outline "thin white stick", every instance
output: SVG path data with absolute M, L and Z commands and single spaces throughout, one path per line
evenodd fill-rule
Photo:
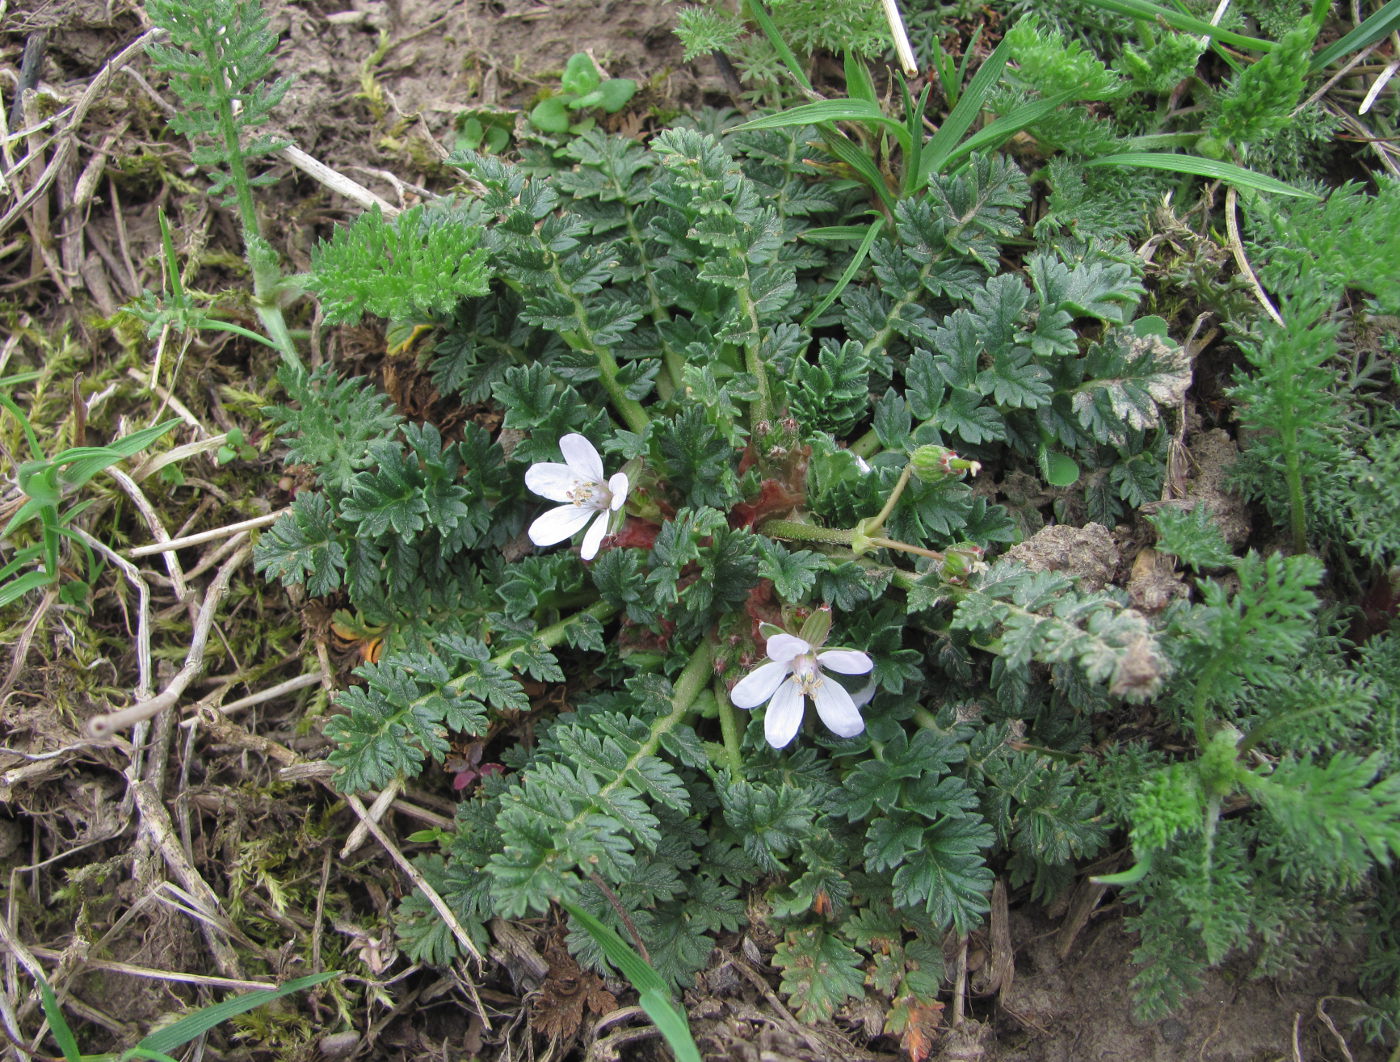
M 1368 91 L 1358 110 L 1358 114 L 1366 114 L 1370 109 L 1381 92 L 1400 67 L 1400 60 L 1392 60 L 1384 69 Z
M 403 779 L 395 778 L 380 792 L 368 809 L 370 819 L 375 823 L 380 823 L 402 790 Z M 340 860 L 345 860 L 365 843 L 368 836 L 368 828 L 365 822 L 361 822 L 353 828 L 339 854 Z
M 178 550 L 216 540 L 242 532 L 268 526 L 289 510 L 285 508 L 273 513 L 178 538 L 164 540 L 130 549 L 129 555 L 134 558 Z
M 344 798 L 351 809 L 415 886 L 420 890 L 444 921 L 463 948 L 477 960 L 479 970 L 485 961 L 455 914 L 438 893 L 426 880 L 418 869 L 404 855 L 378 824 L 374 823 L 362 802 L 354 794 L 345 794 Z M 468 979 L 466 985 L 478 1015 L 487 1031 L 491 1029 L 491 1024 L 478 995 L 475 985 Z
M 897 0 L 882 0 L 884 10 L 894 42 L 897 58 L 905 75 L 912 78 L 918 75 L 920 69 L 912 48 Z
M 320 684 L 321 678 L 320 673 L 306 673 L 234 701 L 218 706 L 218 711 L 226 716 L 238 711 L 277 699 L 284 695 L 311 686 Z M 180 725 L 187 728 L 196 725 L 197 716 L 193 716 L 182 721 Z M 233 685 L 237 680 L 226 680 L 228 685 Z
M 1226 213 L 1227 232 L 1233 256 L 1239 269 L 1249 285 L 1256 299 L 1275 323 L 1282 326 L 1284 321 L 1269 299 L 1246 257 L 1238 226 L 1237 201 L 1237 193 L 1234 186 L 1230 186 L 1227 192 Z
M 244 546 L 223 565 L 209 585 L 195 622 L 191 643 L 184 665 L 160 694 L 119 711 L 93 717 L 86 726 L 88 736 L 96 740 L 103 740 L 112 736 L 117 730 L 127 728 L 152 717 L 176 703 L 203 667 L 204 652 L 217 608 L 226 592 L 233 573 L 251 554 L 251 547 Z
M 386 217 L 395 217 L 401 209 L 389 203 L 367 188 L 350 178 L 326 165 L 299 148 L 289 145 L 280 152 L 283 158 L 328 188 L 368 209 L 378 207 Z

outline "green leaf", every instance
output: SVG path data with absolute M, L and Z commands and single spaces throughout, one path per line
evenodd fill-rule
M 863 997 L 864 978 L 859 954 L 836 935 L 819 926 L 808 926 L 788 933 L 776 949 L 772 962 L 782 971 L 781 990 L 789 999 L 799 1019 L 812 1023 L 830 1021 L 837 1006 L 847 999 Z
M 955 147 L 979 116 L 997 85 L 1010 57 L 1010 47 L 1004 39 L 983 63 L 939 129 L 925 144 L 922 150 L 917 188 L 925 187 L 933 173 L 943 171 Z
M 878 105 L 866 100 L 850 99 L 836 99 L 803 104 L 735 126 L 735 132 L 805 126 L 840 121 L 854 121 L 884 128 L 894 136 L 904 150 L 909 150 L 911 146 L 910 136 L 903 124 L 885 115 Z
M 41 974 L 37 978 L 42 1008 L 54 1039 L 62 1052 L 66 1062 L 80 1062 L 82 1057 L 75 1038 L 52 989 Z
M 559 96 L 554 96 L 542 101 L 533 108 L 528 117 L 531 124 L 542 131 L 557 134 L 567 132 L 571 121 L 566 98 Z
M 1146 0 L 1086 0 L 1090 5 L 1151 24 L 1159 21 L 1194 35 L 1204 35 L 1223 42 L 1256 51 L 1268 52 L 1277 46 L 1273 42 L 1243 35 L 1172 8 L 1164 7 Z
M 679 1062 L 701 1062 L 701 1056 L 691 1034 L 685 1012 L 676 1006 L 667 984 L 649 964 L 613 930 L 576 903 L 561 900 L 561 904 L 595 941 L 609 960 L 638 992 L 641 1006 L 671 1048 Z
M 144 1038 L 136 1047 L 150 1052 L 168 1052 L 176 1049 L 231 1018 L 278 999 L 323 983 L 341 975 L 341 971 L 336 970 L 306 976 L 289 981 L 276 989 L 252 991 L 222 1002 L 205 1007 Z
M 1150 152 L 1128 152 L 1096 158 L 1085 163 L 1085 167 L 1101 167 L 1105 166 L 1150 168 L 1201 176 L 1222 181 L 1252 190 L 1308 199 L 1321 199 L 1316 194 L 1296 188 L 1276 179 L 1231 163 L 1190 155 Z
M 1400 29 L 1400 0 L 1388 0 L 1385 4 L 1345 35 L 1318 52 L 1311 58 L 1310 71 L 1317 72 L 1346 55 L 1360 50 Z
M 606 81 L 599 88 L 600 98 L 599 105 L 605 112 L 612 114 L 622 109 L 634 96 L 638 87 L 634 80 L 627 78 L 614 78 Z
M 564 93 L 580 96 L 592 92 L 602 83 L 602 78 L 594 60 L 584 51 L 572 55 L 567 62 L 561 78 L 561 87 Z

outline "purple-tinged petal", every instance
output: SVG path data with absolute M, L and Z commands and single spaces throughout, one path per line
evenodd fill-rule
M 570 492 L 574 489 L 579 480 L 578 475 L 566 465 L 550 462 L 532 464 L 527 470 L 524 477 L 527 488 L 536 494 L 555 502 L 571 502 Z
M 865 724 L 850 694 L 835 679 L 826 679 L 815 688 L 812 695 L 820 718 L 827 728 L 839 737 L 848 738 L 856 736 L 864 730 Z
M 770 661 L 759 666 L 735 685 L 730 694 L 731 702 L 737 707 L 748 710 L 755 708 L 769 700 L 788 676 L 791 671 L 786 664 Z
M 788 663 L 797 657 L 811 652 L 812 646 L 805 640 L 789 633 L 784 632 L 768 637 L 766 644 L 766 652 L 769 658 L 780 663 Z
M 772 747 L 780 750 L 792 741 L 801 725 L 805 707 L 805 698 L 793 680 L 784 682 L 768 703 L 764 721 L 765 738 Z
M 625 504 L 629 490 L 629 480 L 625 473 L 620 472 L 613 475 L 608 481 L 607 485 L 611 495 L 610 509 L 617 512 Z
M 818 654 L 817 661 L 822 668 L 844 674 L 867 674 L 873 669 L 873 661 L 866 653 L 854 650 L 832 649 Z
M 603 484 L 605 477 L 601 457 L 591 442 L 581 434 L 571 433 L 561 437 L 559 445 L 568 467 L 575 471 L 579 478 L 592 483 Z
M 529 526 L 528 534 L 531 541 L 537 546 L 549 546 L 570 538 L 582 528 L 595 513 L 593 509 L 571 505 L 555 507 L 541 515 Z
M 592 560 L 596 555 L 607 531 L 610 513 L 603 511 L 598 513 L 584 537 L 580 557 L 586 561 Z

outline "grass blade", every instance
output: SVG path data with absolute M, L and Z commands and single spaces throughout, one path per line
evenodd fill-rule
M 885 219 L 878 216 L 868 228 L 846 268 L 834 286 L 812 310 L 803 321 L 802 326 L 808 329 L 814 320 L 820 317 L 846 287 L 857 273 L 874 241 L 883 227 Z
M 48 983 L 36 970 L 35 975 L 40 994 L 41 1005 L 50 1026 L 52 1037 L 59 1047 L 66 1062 L 79 1062 L 81 1055 L 75 1037 L 66 1021 L 56 997 Z
M 280 998 L 320 984 L 340 975 L 340 971 L 329 971 L 323 973 L 310 975 L 290 981 L 276 989 L 251 991 L 222 1002 L 205 1007 L 144 1038 L 137 1046 L 141 1051 L 167 1053 L 180 1047 L 228 1019 Z
M 1324 68 L 1343 56 L 1363 48 L 1400 29 L 1400 0 L 1389 0 L 1383 6 L 1341 38 L 1315 54 L 1310 61 L 1310 70 L 1314 72 Z
M 1175 28 L 1194 35 L 1204 35 L 1227 44 L 1246 49 L 1265 52 L 1273 50 L 1276 46 L 1275 42 L 1247 36 L 1212 24 L 1202 19 L 1144 0 L 1086 0 L 1090 5 L 1135 19 L 1143 19 L 1150 23 L 1159 20 Z
M 909 133 L 904 124 L 889 117 L 875 104 L 867 101 L 847 98 L 832 100 L 826 100 L 800 105 L 735 126 L 734 131 L 770 129 L 845 121 L 872 123 L 887 128 L 899 141 L 906 153 L 910 147 Z
M 745 7 L 773 46 L 781 60 L 801 86 L 808 92 L 813 92 L 813 87 L 794 54 L 783 39 L 776 26 L 759 0 L 747 0 Z
M 1234 164 L 1192 155 L 1148 152 L 1130 152 L 1101 157 L 1085 163 L 1087 167 L 1113 166 L 1153 168 L 1221 180 L 1239 187 L 1257 191 L 1303 198 L 1319 199 L 1317 195 L 1294 187 L 1278 180 Z
M 943 165 L 942 169 L 950 169 L 973 151 L 995 148 L 1026 127 L 1033 124 L 1064 105 L 1075 93 L 1070 90 L 1049 98 L 1019 105 L 1003 116 L 991 122 L 954 149 L 948 156 Z
M 914 191 L 923 188 L 934 171 L 941 171 L 959 141 L 980 115 L 987 98 L 996 86 L 1009 59 L 1009 48 L 1004 38 L 982 65 L 938 130 L 923 147 L 918 176 Z
M 562 905 L 595 941 L 608 959 L 639 993 L 639 1003 L 666 1040 L 679 1062 L 703 1062 L 691 1034 L 685 1013 L 674 1005 L 668 985 L 653 968 L 647 963 L 614 931 L 585 910 L 570 902 L 560 901 Z

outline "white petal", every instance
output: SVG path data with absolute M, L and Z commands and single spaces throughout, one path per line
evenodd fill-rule
M 598 513 L 584 538 L 580 555 L 582 559 L 586 561 L 591 560 L 595 557 L 608 528 L 610 513 L 604 511 Z
M 559 444 L 567 465 L 577 473 L 578 477 L 586 481 L 600 484 L 604 482 L 605 478 L 601 457 L 596 449 L 588 439 L 577 433 L 563 435 Z
M 801 725 L 805 707 L 805 699 L 794 681 L 789 680 L 783 683 L 768 704 L 764 720 L 765 738 L 774 749 L 781 749 L 792 741 Z
M 835 679 L 826 679 L 812 692 L 819 716 L 824 724 L 836 735 L 843 738 L 853 737 L 864 730 L 865 724 L 849 693 Z
M 525 484 L 529 490 L 552 501 L 559 502 L 568 502 L 572 500 L 568 494 L 578 484 L 579 476 L 566 465 L 549 462 L 542 462 L 530 466 L 525 473 Z
M 859 651 L 835 649 L 822 652 L 816 658 L 822 668 L 844 674 L 866 674 L 872 670 L 873 662 L 867 654 Z
M 742 709 L 750 710 L 768 701 L 774 694 L 789 674 L 790 670 L 786 664 L 768 661 L 757 668 L 738 682 L 731 691 L 730 695 L 732 704 Z
M 872 678 L 863 686 L 858 690 L 851 694 L 854 705 L 858 709 L 863 707 L 871 701 L 878 689 L 876 681 Z
M 768 637 L 766 644 L 766 651 L 769 659 L 782 663 L 786 663 L 801 655 L 811 652 L 812 646 L 803 639 L 789 633 L 784 632 Z
M 528 534 L 531 541 L 537 546 L 549 546 L 570 538 L 582 528 L 595 513 L 593 509 L 571 505 L 567 505 L 554 508 L 542 514 L 529 527 Z
M 625 473 L 619 472 L 611 477 L 608 481 L 608 488 L 611 493 L 611 501 L 610 508 L 614 511 L 620 510 L 625 503 L 629 490 L 629 480 Z

